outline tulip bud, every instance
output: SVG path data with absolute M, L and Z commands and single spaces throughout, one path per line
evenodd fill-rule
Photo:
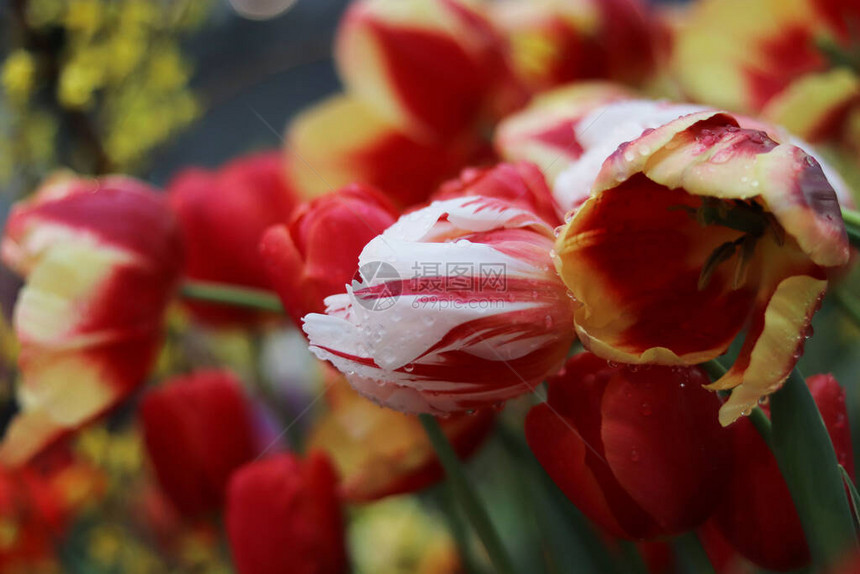
M 492 115 L 495 95 L 511 79 L 506 60 L 504 42 L 481 12 L 479 4 L 465 0 L 361 0 L 351 5 L 342 22 L 336 39 L 335 56 L 341 78 L 349 91 L 356 94 L 384 118 L 424 141 L 445 140 L 462 133 L 476 130 L 481 120 Z
M 161 487 L 177 509 L 186 517 L 197 517 L 220 510 L 223 504 L 228 480 L 234 470 L 255 458 L 259 452 L 250 405 L 243 393 L 240 381 L 230 372 L 202 371 L 191 375 L 177 377 L 148 392 L 141 403 L 140 413 L 146 448 Z
M 645 4 L 639 0 L 589 0 L 574 2 L 567 0 L 514 0 L 490 4 L 492 19 L 510 41 L 515 69 L 518 75 L 533 92 L 541 92 L 573 81 L 596 78 L 605 78 L 632 83 L 642 81 L 655 66 L 655 42 L 651 31 L 654 27 Z
M 751 422 L 743 419 L 731 427 L 734 461 L 734 470 L 726 484 L 726 490 L 714 515 L 712 523 L 740 554 L 763 568 L 780 571 L 794 570 L 809 564 L 810 556 L 804 533 L 788 488 L 774 456 Z M 808 378 L 807 383 L 829 433 L 840 464 L 853 476 L 853 454 L 845 404 L 845 393 L 832 375 L 817 375 Z
M 207 281 L 263 289 L 269 288 L 268 279 L 258 253 L 258 246 L 263 232 L 272 225 L 289 221 L 293 209 L 297 202 L 297 197 L 286 181 L 285 169 L 279 152 L 266 152 L 234 160 L 216 171 L 207 171 L 195 168 L 185 170 L 177 175 L 168 186 L 168 195 L 171 206 L 177 215 L 182 229 L 185 247 L 186 276 L 193 280 Z M 189 305 L 196 317 L 205 322 L 217 324 L 240 324 L 252 322 L 263 317 L 259 313 L 212 304 L 195 302 Z
M 573 340 L 571 301 L 550 264 L 549 254 L 554 236 L 552 227 L 534 214 L 497 199 L 481 197 L 466 197 L 437 202 L 406 215 L 365 247 L 359 259 L 359 274 L 347 292 L 327 299 L 326 315 L 312 314 L 305 317 L 304 328 L 310 339 L 311 351 L 340 370 L 359 393 L 383 405 L 408 413 L 450 414 L 497 404 L 528 391 L 559 368 Z
M 827 287 L 827 276 L 848 262 L 849 247 L 837 197 L 820 164 L 795 144 L 779 143 L 760 130 L 741 127 L 733 117 L 713 110 L 687 114 L 623 144 L 605 160 L 593 184 L 591 195 L 562 229 L 555 248 L 557 269 L 580 306 L 576 313 L 576 329 L 586 348 L 607 359 L 624 363 L 678 365 L 697 364 L 720 356 L 747 326 L 744 343 L 731 370 L 708 388 L 715 390 L 735 389 L 721 410 L 720 419 L 726 425 L 752 410 L 761 398 L 779 389 L 794 367 L 811 320 Z
M 286 310 L 298 325 L 306 313 L 321 312 L 325 309 L 323 302 L 326 297 L 343 291 L 354 275 L 361 249 L 374 237 L 381 233 L 396 220 L 396 211 L 383 195 L 370 187 L 354 184 L 297 207 L 289 226 L 281 225 L 270 228 L 264 235 L 259 247 L 265 269 Z
M 7 464 L 22 464 L 59 436 L 98 417 L 129 395 L 146 378 L 160 345 L 163 315 L 179 279 L 182 248 L 177 224 L 164 199 L 149 186 L 127 177 L 109 177 L 96 181 L 68 178 L 51 181 L 31 198 L 14 206 L 2 238 L 2 260 L 27 280 L 15 306 L 14 323 L 21 349 L 19 364 L 23 379 L 18 394 L 21 410 L 13 420 L 0 447 L 0 459 Z
M 493 167 L 481 169 L 469 168 L 463 171 L 460 178 L 443 184 L 433 196 L 432 200 L 443 200 L 461 197 L 474 197 L 478 196 L 489 197 L 505 201 L 519 208 L 530 211 L 545 220 L 548 224 L 556 226 L 561 223 L 553 197 L 540 170 L 533 164 L 526 162 L 521 162 L 513 164 L 501 163 Z
M 442 479 L 444 472 L 417 417 L 382 408 L 354 392 L 339 373 L 332 382 L 327 393 L 330 410 L 317 422 L 312 431 L 309 443 L 311 449 L 325 451 L 337 467 L 341 478 L 340 492 L 344 499 L 353 502 L 366 502 L 392 495 L 418 491 Z M 457 453 L 464 458 L 474 453 L 487 437 L 493 426 L 495 417 L 493 409 L 483 409 L 473 414 L 453 415 L 439 420 L 439 424 Z
M 401 208 L 426 200 L 440 182 L 455 175 L 461 168 L 488 153 L 474 133 L 443 142 L 422 142 L 403 129 L 381 118 L 376 110 L 355 97 L 340 95 L 328 99 L 300 114 L 289 126 L 286 138 L 287 163 L 290 179 L 304 196 L 314 197 L 356 182 L 376 187 L 387 195 Z
M 581 353 L 569 359 L 562 374 L 549 380 L 548 400 L 530 410 L 526 422 L 526 438 L 533 452 L 552 479 L 581 511 L 612 535 L 632 539 L 650 538 L 681 533 L 704 522 L 713 511 L 730 470 L 729 435 L 716 421 L 720 399 L 700 387 L 709 380 L 699 367 L 673 368 L 655 366 L 636 369 L 625 366 L 614 366 L 590 353 Z
M 323 455 L 313 454 L 304 462 L 289 454 L 281 454 L 270 458 L 253 462 L 239 469 L 230 480 L 227 501 L 226 526 L 233 558 L 238 574 L 342 574 L 348 571 L 341 510 L 335 491 L 336 478 L 330 463 Z

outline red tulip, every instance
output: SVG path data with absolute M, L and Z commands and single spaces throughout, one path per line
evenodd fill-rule
M 396 211 L 383 195 L 371 188 L 355 184 L 316 199 L 297 208 L 289 225 L 272 226 L 265 234 L 259 247 L 266 270 L 287 311 L 299 326 L 306 313 L 321 312 L 325 309 L 323 301 L 328 296 L 342 292 L 353 277 L 358 263 L 358 256 L 365 244 L 383 231 L 395 221 Z
M 533 408 L 526 419 L 526 437 L 533 452 L 550 476 L 574 504 L 596 523 L 615 536 L 638 539 L 675 534 L 691 529 L 706 520 L 713 511 L 730 470 L 729 436 L 716 420 L 720 400 L 701 386 L 709 381 L 704 372 L 696 367 L 672 368 L 656 366 L 639 368 L 612 365 L 590 353 L 582 353 L 569 359 L 563 373 L 549 381 L 548 401 Z
M 312 453 L 308 459 L 303 461 L 292 455 L 284 454 L 251 463 L 236 472 L 230 482 L 228 490 L 226 526 L 237 574 L 343 574 L 347 569 L 342 513 L 336 494 L 336 478 L 330 463 L 323 455 Z
M 773 455 L 750 421 L 743 419 L 731 427 L 735 464 L 735 468 L 726 484 L 726 491 L 711 522 L 740 554 L 764 568 L 781 571 L 793 570 L 809 563 L 810 557 L 803 530 L 788 489 Z M 832 375 L 818 375 L 807 378 L 807 383 L 818 407 L 829 433 L 840 464 L 853 476 L 853 455 L 845 405 L 845 393 Z
M 446 183 L 432 196 L 432 200 L 443 200 L 461 197 L 490 197 L 502 200 L 534 213 L 553 226 L 560 225 L 559 211 L 542 173 L 536 165 L 528 162 L 501 163 L 493 167 L 481 169 L 469 168 L 463 171 L 460 178 Z
M 232 373 L 225 371 L 201 371 L 188 376 L 177 377 L 148 392 L 141 403 L 140 413 L 146 447 L 160 485 L 177 509 L 186 517 L 196 517 L 219 510 L 223 505 L 227 483 L 233 471 L 256 457 L 259 452 L 250 405 L 242 390 L 241 383 Z
M 184 237 L 186 261 L 186 276 L 193 280 L 209 281 L 262 289 L 269 288 L 268 278 L 258 253 L 258 245 L 263 232 L 271 225 L 287 222 L 298 199 L 287 182 L 282 158 L 280 152 L 268 152 L 248 156 L 232 161 L 215 172 L 194 168 L 183 171 L 168 184 L 169 203 L 178 216 Z M 192 303 L 190 307 L 198 319 L 213 323 L 248 323 L 262 316 L 258 313 L 206 303 Z
M 144 183 L 125 177 L 109 177 L 99 180 L 65 178 L 52 180 L 31 198 L 16 205 L 7 223 L 2 244 L 3 260 L 27 280 L 15 306 L 15 330 L 22 347 L 19 362 L 23 382 L 18 392 L 22 409 L 13 420 L 0 447 L 0 458 L 7 464 L 22 464 L 65 432 L 89 422 L 119 403 L 144 381 L 160 347 L 163 315 L 179 279 L 182 249 L 177 223 L 163 197 Z

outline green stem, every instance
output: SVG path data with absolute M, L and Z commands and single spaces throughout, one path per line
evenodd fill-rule
M 181 296 L 187 299 L 231 306 L 235 306 L 279 313 L 283 313 L 283 308 L 277 296 L 270 292 L 262 290 L 210 282 L 188 281 L 181 286 Z
M 453 487 L 449 483 L 444 485 L 441 492 L 442 506 L 448 525 L 457 547 L 463 569 L 466 574 L 477 574 L 479 571 L 475 564 L 475 560 L 472 554 L 469 536 L 469 532 L 467 526 L 463 521 L 460 511 L 456 503 L 456 498 Z
M 858 492 L 853 480 L 844 467 L 840 463 L 839 467 L 843 480 L 849 492 L 852 509 L 855 522 L 855 527 L 860 525 L 860 494 Z
M 698 574 L 714 574 L 714 568 L 709 558 L 696 533 L 691 531 L 677 537 L 674 541 L 675 550 L 680 562 L 686 567 L 683 571 Z
M 860 248 L 860 212 L 851 209 L 843 208 L 842 213 L 843 218 L 850 243 L 854 246 Z
M 860 303 L 858 300 L 841 288 L 838 287 L 831 290 L 831 293 L 837 303 L 850 318 L 854 321 L 856 325 L 860 326 Z
M 781 389 L 771 396 L 772 450 L 787 485 L 801 521 L 814 563 L 819 566 L 832 566 L 858 545 L 852 515 L 833 445 L 813 398 L 801 374 L 795 368 Z
M 484 546 L 495 569 L 498 574 L 516 574 L 513 564 L 498 533 L 493 525 L 485 508 L 467 477 L 461 464 L 451 445 L 435 418 L 430 415 L 422 414 L 419 418 L 432 445 L 446 473 L 453 494 L 471 522 L 474 529 Z

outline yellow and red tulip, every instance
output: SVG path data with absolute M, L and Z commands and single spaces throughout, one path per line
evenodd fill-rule
M 512 106 L 506 102 L 512 81 L 506 58 L 505 43 L 482 12 L 480 3 L 467 0 L 360 0 L 351 5 L 341 24 L 336 41 L 335 55 L 340 75 L 349 92 L 361 98 L 373 111 L 421 141 L 447 141 L 463 133 L 477 131 L 482 123 L 510 110 Z
M 182 228 L 185 250 L 185 275 L 190 279 L 263 289 L 269 288 L 268 278 L 258 255 L 258 245 L 263 232 L 271 225 L 288 222 L 299 199 L 288 183 L 279 151 L 255 154 L 234 160 L 214 172 L 192 167 L 180 172 L 167 187 L 170 205 L 177 215 Z M 264 317 L 260 313 L 199 302 L 189 304 L 196 317 L 207 323 L 240 325 L 254 322 Z
M 848 262 L 849 248 L 837 197 L 817 161 L 795 145 L 777 143 L 761 131 L 742 128 L 727 114 L 705 111 L 684 116 L 623 145 L 606 160 L 594 184 L 591 195 L 562 230 L 555 249 L 557 270 L 577 301 L 576 329 L 585 346 L 605 359 L 634 364 L 690 365 L 719 357 L 745 328 L 746 335 L 740 355 L 728 373 L 710 387 L 734 391 L 720 411 L 720 420 L 727 425 L 754 407 L 758 400 L 779 388 L 789 375 L 801 352 L 810 321 L 827 287 L 828 273 Z
M 494 145 L 500 156 L 509 161 L 529 161 L 537 164 L 551 185 L 557 176 L 583 154 L 582 144 L 577 140 L 576 126 L 588 126 L 583 120 L 595 109 L 615 101 L 631 99 L 635 95 L 628 89 L 616 84 L 600 82 L 586 82 L 558 88 L 540 95 L 534 99 L 528 107 L 505 118 L 497 127 L 494 138 Z
M 424 201 L 442 181 L 455 175 L 462 167 L 487 155 L 486 147 L 475 134 L 469 133 L 445 142 L 427 142 L 419 140 L 403 128 L 385 119 L 368 103 L 352 95 L 338 95 L 321 102 L 298 116 L 291 124 L 287 132 L 286 143 L 287 164 L 290 179 L 304 196 L 315 197 L 353 183 L 360 183 L 376 187 L 388 195 L 400 208 Z
M 709 379 L 698 367 L 673 368 L 662 366 L 638 368 L 611 364 L 591 353 L 581 353 L 569 359 L 562 373 L 548 381 L 548 401 L 533 408 L 526 418 L 526 438 L 536 457 L 562 491 L 593 521 L 614 536 L 631 539 L 651 538 L 679 533 L 695 527 L 707 520 L 720 500 L 719 493 L 730 472 L 729 435 L 716 421 L 720 403 L 718 397 L 701 387 Z
M 509 0 L 490 4 L 492 21 L 501 29 L 511 45 L 512 61 L 517 74 L 532 91 L 539 92 L 578 80 L 603 78 L 634 83 L 644 80 L 655 66 L 655 27 L 645 3 L 635 0 Z
M 553 228 L 533 213 L 493 197 L 463 197 L 437 202 L 406 215 L 365 247 L 359 259 L 359 275 L 347 292 L 327 299 L 326 315 L 312 314 L 305 317 L 304 330 L 309 336 L 312 352 L 337 367 L 360 393 L 381 404 L 408 413 L 450 414 L 497 404 L 526 392 L 560 367 L 573 340 L 572 302 L 555 272 L 549 255 L 554 239 Z
M 3 261 L 25 278 L 26 283 L 19 296 L 14 313 L 14 325 L 21 347 L 19 362 L 22 381 L 17 393 L 21 410 L 12 421 L 0 447 L 0 459 L 11 466 L 24 463 L 53 440 L 103 414 L 125 398 L 145 380 L 160 345 L 163 315 L 180 276 L 182 256 L 179 227 L 164 198 L 144 183 L 123 176 L 89 180 L 64 177 L 50 181 L 31 198 L 15 205 L 6 226 L 2 243 Z
M 357 394 L 339 374 L 327 392 L 329 410 L 315 425 L 311 432 L 309 445 L 311 449 L 326 452 L 331 458 L 341 476 L 340 493 L 344 499 L 351 502 L 366 502 L 392 495 L 418 491 L 442 479 L 444 472 L 417 417 L 382 408 Z M 495 414 L 492 409 L 484 409 L 472 414 L 453 415 L 439 420 L 440 425 L 460 457 L 467 457 L 476 451 L 492 430 Z

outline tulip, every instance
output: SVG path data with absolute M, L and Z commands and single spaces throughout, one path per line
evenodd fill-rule
M 741 112 L 757 112 L 782 95 L 797 81 L 809 75 L 826 72 L 830 65 L 818 42 L 824 37 L 843 49 L 851 49 L 851 23 L 860 17 L 860 6 L 849 0 L 798 0 L 787 3 L 780 0 L 761 0 L 752 4 L 743 0 L 703 0 L 693 6 L 674 41 L 673 68 L 684 92 L 696 100 Z
M 273 287 L 279 294 L 285 308 L 299 326 L 304 314 L 324 311 L 324 298 L 342 292 L 353 277 L 361 250 L 371 239 L 381 233 L 395 221 L 397 212 L 382 194 L 369 187 L 355 184 L 315 199 L 298 207 L 288 225 L 273 226 L 264 234 L 259 247 L 264 265 Z
M 534 99 L 528 107 L 507 117 L 498 125 L 494 138 L 494 145 L 500 156 L 509 161 L 530 161 L 538 165 L 551 185 L 557 176 L 580 157 L 584 150 L 577 137 L 577 128 L 590 130 L 589 121 L 582 121 L 595 109 L 612 102 L 631 99 L 634 95 L 627 89 L 610 83 L 594 82 L 583 82 L 544 93 Z
M 422 142 L 402 128 L 383 119 L 375 109 L 353 96 L 339 95 L 328 99 L 303 112 L 291 123 L 286 136 L 287 163 L 290 180 L 304 196 L 314 197 L 356 182 L 373 186 L 384 192 L 397 204 L 402 207 L 425 201 L 440 182 L 455 175 L 465 165 L 487 153 L 475 133 L 442 142 Z
M 681 533 L 699 525 L 709 517 L 719 500 L 720 488 L 730 472 L 729 436 L 716 422 L 719 399 L 701 387 L 708 379 L 699 367 L 674 368 L 653 366 L 636 369 L 628 366 L 615 366 L 590 353 L 581 353 L 569 359 L 562 373 L 548 381 L 548 400 L 530 410 L 526 420 L 526 438 L 533 453 L 555 483 L 580 510 L 610 534 L 627 539 L 644 539 Z
M 336 495 L 336 478 L 330 463 L 323 455 L 313 454 L 305 461 L 288 454 L 281 454 L 270 458 L 253 462 L 239 469 L 230 480 L 227 499 L 226 528 L 235 565 L 239 574 L 342 574 L 347 571 L 347 563 L 341 510 Z
M 720 422 L 728 425 L 782 385 L 798 360 L 811 319 L 826 289 L 828 274 L 848 262 L 849 248 L 837 198 L 817 161 L 795 145 L 777 143 L 761 131 L 742 128 L 727 114 L 707 111 L 686 115 L 619 147 L 604 164 L 594 184 L 591 195 L 561 232 L 556 245 L 556 268 L 578 303 L 575 317 L 577 332 L 585 347 L 606 359 L 633 364 L 685 365 L 701 363 L 721 355 L 745 328 L 747 333 L 738 358 L 729 371 L 709 388 L 734 391 L 720 410 Z
M 328 298 L 326 313 L 305 316 L 304 330 L 309 335 L 311 352 L 340 369 L 358 392 L 386 407 L 408 413 L 451 414 L 493 405 L 529 391 L 561 365 L 573 340 L 572 302 L 552 268 L 549 254 L 554 236 L 552 227 L 534 214 L 497 199 L 481 197 L 466 197 L 438 202 L 404 216 L 364 248 L 359 259 L 359 277 L 345 293 Z
M 341 22 L 335 45 L 335 58 L 340 76 L 348 91 L 360 97 L 378 114 L 423 141 L 446 141 L 462 133 L 476 130 L 482 121 L 491 120 L 507 90 L 505 83 L 512 81 L 506 60 L 504 42 L 475 3 L 462 0 L 361 0 L 352 4 Z
M 185 276 L 193 280 L 208 281 L 262 289 L 270 288 L 268 279 L 258 254 L 258 245 L 263 232 L 272 225 L 288 222 L 298 199 L 286 179 L 285 169 L 279 152 L 266 152 L 237 159 L 214 171 L 193 168 L 182 171 L 168 184 L 168 195 L 171 206 L 178 217 L 184 237 L 186 266 Z M 194 303 L 189 306 L 197 318 L 205 322 L 217 324 L 248 324 L 263 317 L 258 313 L 205 303 Z
M 542 173 L 536 165 L 527 162 L 501 163 L 488 169 L 468 168 L 462 172 L 460 178 L 446 182 L 431 198 L 437 200 L 481 196 L 502 200 L 529 211 L 540 217 L 550 225 L 556 226 L 562 223 L 557 214 L 558 209 Z
M 646 130 L 654 129 L 685 115 L 710 109 L 698 105 L 634 99 L 630 93 L 610 84 L 586 84 L 557 90 L 540 97 L 528 108 L 502 122 L 496 134 L 495 145 L 506 159 L 535 161 L 552 183 L 553 195 L 561 215 L 575 211 L 589 197 L 596 178 L 604 162 L 620 145 L 637 138 Z M 850 190 L 836 171 L 818 157 L 810 145 L 792 136 L 782 128 L 743 116 L 735 116 L 742 127 L 764 131 L 773 140 L 798 146 L 818 160 L 842 203 L 852 206 Z
M 341 480 L 340 491 L 343 498 L 351 502 L 368 502 L 392 495 L 418 491 L 442 479 L 444 472 L 420 423 L 415 417 L 380 407 L 357 394 L 339 374 L 332 381 L 327 394 L 330 409 L 316 424 L 312 430 L 309 444 L 311 449 L 327 452 L 338 469 Z M 493 409 L 484 409 L 473 414 L 454 415 L 439 420 L 440 425 L 457 453 L 464 458 L 474 453 L 487 437 L 492 428 L 495 417 Z
M 734 460 L 734 470 L 726 484 L 726 490 L 711 522 L 740 554 L 760 566 L 771 570 L 786 571 L 803 567 L 809 563 L 810 557 L 804 533 L 787 485 L 769 448 L 749 420 L 742 420 L 731 427 Z M 853 476 L 853 456 L 845 403 L 845 393 L 832 375 L 815 375 L 806 380 L 829 433 L 840 464 Z
M 574 81 L 595 78 L 605 78 L 632 83 L 643 81 L 655 66 L 655 40 L 651 31 L 654 27 L 645 3 L 638 0 L 588 0 L 584 2 L 571 2 L 564 0 L 515 0 L 490 4 L 492 20 L 509 39 L 512 49 L 514 66 L 520 78 L 535 92 L 540 92 Z
M 12 421 L 0 447 L 0 461 L 10 465 L 22 464 L 58 437 L 100 416 L 133 392 L 146 377 L 160 346 L 163 315 L 179 279 L 182 248 L 177 224 L 163 197 L 142 182 L 122 177 L 108 177 L 97 181 L 71 178 L 55 179 L 44 186 L 32 197 L 14 206 L 2 239 L 2 260 L 27 280 L 14 310 L 14 327 L 21 346 L 19 365 L 23 381 L 17 392 L 21 410 Z
M 216 512 L 223 506 L 227 484 L 233 471 L 256 457 L 260 450 L 256 439 L 251 407 L 236 376 L 227 371 L 200 371 L 191 375 L 175 377 L 147 393 L 140 405 L 140 414 L 146 449 L 161 488 L 183 516 L 193 518 Z

